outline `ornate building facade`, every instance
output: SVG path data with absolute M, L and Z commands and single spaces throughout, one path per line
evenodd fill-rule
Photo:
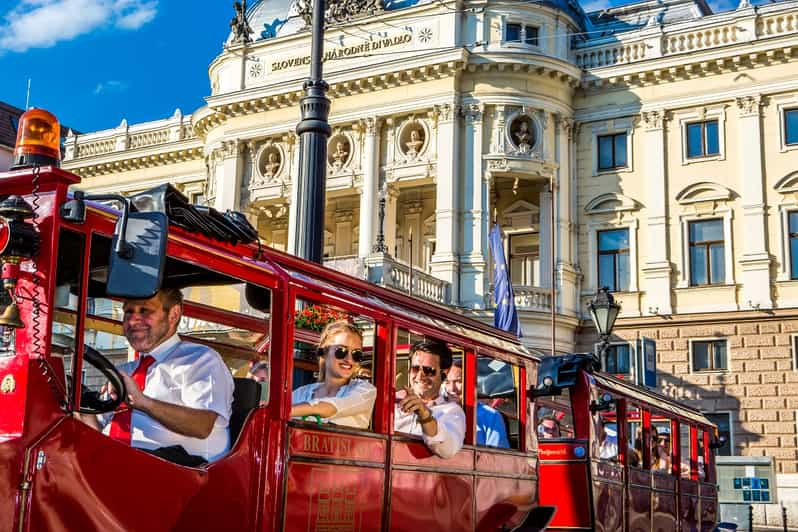
M 728 454 L 773 457 L 780 501 L 798 510 L 798 352 L 798 78 L 798 1 L 753 6 L 743 0 L 736 10 L 714 14 L 703 0 L 643 2 L 587 14 L 574 1 L 545 0 L 538 2 L 385 1 L 366 5 L 360 17 L 328 28 L 325 45 L 325 78 L 330 85 L 332 135 L 328 147 L 325 258 L 327 265 L 492 320 L 492 292 L 487 234 L 494 219 L 502 229 L 526 344 L 560 352 L 592 349 L 595 340 L 584 305 L 600 286 L 609 285 L 624 307 L 605 364 L 614 373 L 635 373 L 635 354 L 648 342 L 656 345 L 659 389 L 708 411 L 729 436 Z M 210 66 L 207 105 L 190 114 L 66 138 L 64 166 L 83 176 L 85 189 L 134 192 L 169 181 L 195 202 L 247 212 L 266 244 L 291 251 L 299 144 L 294 132 L 309 66 L 310 37 L 299 6 L 286 2 L 258 2 L 248 10 L 249 40 L 235 34 Z M 761 505 L 759 520 L 774 519 L 775 506 Z

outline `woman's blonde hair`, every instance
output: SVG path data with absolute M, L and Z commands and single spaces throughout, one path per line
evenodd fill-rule
M 362 345 L 363 339 L 363 332 L 355 324 L 345 320 L 339 320 L 327 324 L 320 335 L 319 346 L 319 376 L 318 381 L 323 382 L 326 375 L 324 357 L 323 352 L 321 348 L 326 347 L 329 343 L 334 335 L 343 332 L 348 332 L 358 337 Z

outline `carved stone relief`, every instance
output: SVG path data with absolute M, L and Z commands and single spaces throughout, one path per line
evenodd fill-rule
M 284 156 L 282 151 L 279 146 L 270 142 L 266 142 L 261 148 L 257 156 L 257 178 L 253 181 L 253 185 L 261 184 L 273 181 L 281 172 L 284 165 Z
M 539 117 L 540 113 L 529 112 L 526 108 L 522 108 L 506 116 L 505 127 L 506 146 L 505 153 L 512 155 L 526 157 L 541 157 L 541 135 L 540 133 L 545 126 L 544 122 Z
M 343 169 L 348 166 L 352 159 L 353 149 L 353 144 L 348 135 L 342 133 L 338 133 L 331 138 L 328 144 L 328 163 L 335 172 L 339 172 Z
M 411 118 L 400 129 L 398 141 L 400 151 L 407 161 L 411 161 L 416 159 L 426 151 L 428 136 L 427 131 L 422 122 L 415 119 Z

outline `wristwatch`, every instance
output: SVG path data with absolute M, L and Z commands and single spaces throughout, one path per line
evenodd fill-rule
M 427 417 L 418 419 L 419 424 L 426 424 L 434 420 L 435 419 L 431 411 L 429 411 L 429 415 Z

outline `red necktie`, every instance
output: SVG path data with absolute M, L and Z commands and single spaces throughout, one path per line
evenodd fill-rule
M 131 430 L 132 408 L 129 407 L 124 410 L 115 413 L 111 422 L 109 433 L 110 437 L 128 445 L 131 445 Z M 139 363 L 131 376 L 134 381 L 140 390 L 144 389 L 146 380 L 147 370 L 155 361 L 153 356 L 144 355 L 139 359 Z

